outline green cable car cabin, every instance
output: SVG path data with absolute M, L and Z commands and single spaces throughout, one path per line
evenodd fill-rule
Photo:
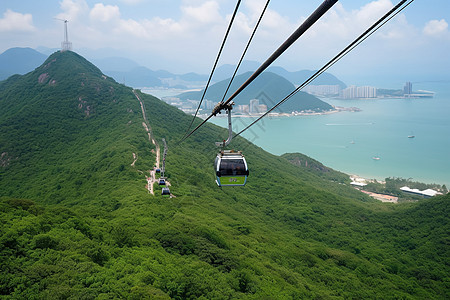
M 246 161 L 243 155 L 239 152 L 235 152 L 231 150 L 224 150 L 217 154 L 214 165 L 216 173 L 216 182 L 219 187 L 226 186 L 245 186 L 249 172 Z

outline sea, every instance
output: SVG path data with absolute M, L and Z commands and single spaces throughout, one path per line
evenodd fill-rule
M 335 106 L 361 108 L 359 112 L 342 112 L 320 115 L 277 117 L 265 117 L 241 135 L 270 153 L 277 155 L 285 153 L 298 152 L 305 154 L 336 170 L 369 179 L 383 180 L 388 177 L 399 177 L 421 182 L 443 184 L 450 188 L 450 81 L 414 83 L 414 90 L 424 90 L 436 92 L 433 98 L 412 99 L 398 98 L 354 99 L 350 100 L 342 99 L 322 98 L 323 101 Z M 233 117 L 233 132 L 238 132 L 253 121 L 255 117 Z M 213 123 L 223 127 L 227 126 L 226 118 L 211 118 Z

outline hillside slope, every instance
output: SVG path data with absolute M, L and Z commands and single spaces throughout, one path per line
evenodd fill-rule
M 261 104 L 265 104 L 270 109 L 281 100 L 292 92 L 296 87 L 287 80 L 280 76 L 270 72 L 264 72 L 258 77 L 233 100 L 237 105 L 248 105 L 252 99 L 259 99 Z M 332 106 L 316 97 L 301 91 L 296 94 L 288 101 L 279 106 L 275 111 L 289 113 L 293 111 L 299 111 L 310 110 L 319 112 L 333 110 Z M 206 93 L 205 98 L 216 103 L 222 100 L 223 94 L 227 87 L 230 79 L 226 79 L 210 86 Z M 225 98 L 225 100 L 232 95 L 234 91 L 238 89 L 250 76 L 252 72 L 248 72 L 241 75 L 236 76 Z M 200 100 L 204 90 L 200 91 L 188 92 L 176 96 L 182 100 Z
M 217 150 L 213 143 L 227 134 L 225 130 L 208 123 L 183 144 L 176 144 L 184 134 L 191 117 L 153 97 L 141 93 L 153 137 L 159 142 L 165 137 L 169 146 L 166 168 L 174 198 L 148 195 L 145 176 L 155 163 L 154 146 L 149 142 L 139 104 L 131 89 L 105 76 L 94 66 L 73 52 L 58 52 L 49 57 L 41 67 L 23 76 L 15 76 L 0 84 L 0 163 L 0 295 L 5 298 L 84 299 L 124 298 L 137 299 L 232 299 L 377 298 L 448 299 L 449 250 L 448 243 L 449 196 L 396 206 L 379 203 L 346 185 L 341 179 L 320 174 L 322 167 L 311 169 L 288 162 L 303 158 L 297 155 L 278 157 L 270 154 L 241 138 L 233 139 L 233 147 L 243 150 L 251 168 L 248 183 L 244 188 L 219 189 L 215 184 L 212 164 Z M 133 153 L 139 158 L 133 167 Z

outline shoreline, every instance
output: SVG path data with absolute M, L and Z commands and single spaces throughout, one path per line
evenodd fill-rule
M 360 112 L 361 109 L 354 107 L 347 107 L 333 106 L 334 109 L 332 110 L 317 112 L 308 111 L 304 112 L 299 112 L 295 111 L 290 113 L 270 113 L 266 116 L 269 117 L 279 118 L 286 117 L 307 116 L 328 115 L 337 113 L 342 112 Z M 258 118 L 265 114 L 263 113 L 234 113 L 232 117 L 239 118 Z M 198 114 L 197 116 L 200 118 L 205 119 L 209 117 L 209 113 L 205 114 Z M 225 118 L 228 116 L 225 114 L 219 114 L 215 116 L 221 118 Z

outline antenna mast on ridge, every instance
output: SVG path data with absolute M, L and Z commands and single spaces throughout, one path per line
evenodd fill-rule
M 67 26 L 68 20 L 64 19 L 65 20 L 61 19 L 55 18 L 56 19 L 64 22 L 64 40 L 61 44 L 61 50 L 62 52 L 67 51 L 71 51 L 72 49 L 72 44 L 68 39 L 68 33 Z

